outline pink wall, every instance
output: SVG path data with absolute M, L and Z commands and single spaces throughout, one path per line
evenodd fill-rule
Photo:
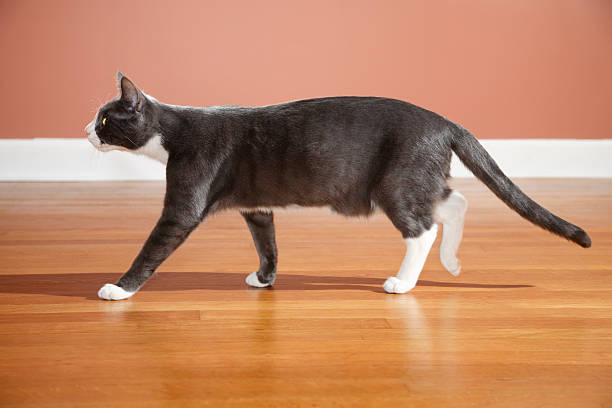
M 338 1 L 334 0 L 182 1 L 106 1 L 47 0 L 43 1 L 4 1 L 0 3 L 0 90 L 0 138 L 65 137 L 85 137 L 82 130 L 100 104 L 116 94 L 115 72 L 120 69 L 150 94 L 168 103 L 194 105 L 262 105 L 309 97 L 335 95 L 373 95 L 395 97 L 424 106 L 466 126 L 481 138 L 611 138 L 612 104 L 612 0 L 504 0 Z

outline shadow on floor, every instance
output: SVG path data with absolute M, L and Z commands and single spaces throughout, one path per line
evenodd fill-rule
M 30 274 L 0 275 L 0 293 L 33 294 L 40 294 L 91 298 L 104 283 L 115 283 L 122 274 L 94 273 L 81 273 L 79 274 Z M 243 290 L 247 288 L 244 282 L 245 274 L 237 273 L 191 272 L 163 272 L 154 275 L 141 290 L 148 291 L 225 290 Z M 364 290 L 383 293 L 382 284 L 385 278 L 321 276 L 284 274 L 280 274 L 277 280 L 273 290 Z M 450 287 L 459 288 L 480 288 L 503 289 L 533 287 L 529 285 L 511 285 L 443 282 L 420 280 L 418 286 Z

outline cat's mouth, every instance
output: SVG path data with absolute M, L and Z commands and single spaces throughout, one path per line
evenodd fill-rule
M 98 150 L 104 151 L 104 147 L 105 147 L 103 143 L 95 133 L 88 133 L 88 141 Z
M 105 143 L 99 139 L 96 135 L 88 135 L 88 139 L 91 144 L 98 150 L 102 152 L 106 152 L 114 150 L 126 150 L 127 152 L 127 149 L 121 146 L 110 145 Z
M 86 131 L 88 141 L 98 150 L 105 151 L 103 150 L 102 149 L 102 142 L 97 135 L 94 128 L 95 118 L 94 121 L 90 122 L 85 128 L 85 133 Z
M 88 133 L 88 140 L 96 149 L 100 151 L 105 152 L 118 149 L 118 147 L 104 143 L 94 132 L 91 133 Z
M 99 145 L 94 145 L 94 147 L 98 150 L 103 152 L 107 152 L 112 150 L 116 150 L 120 149 L 119 147 L 106 144 L 101 144 Z

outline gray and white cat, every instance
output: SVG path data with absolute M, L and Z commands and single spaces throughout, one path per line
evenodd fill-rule
M 472 134 L 462 127 L 432 112 L 399 100 L 373 97 L 335 97 L 304 100 L 263 107 L 219 107 L 199 108 L 167 105 L 143 93 L 126 77 L 119 73 L 120 96 L 104 105 L 86 129 L 90 142 L 101 151 L 124 150 L 149 156 L 166 164 L 166 193 L 161 217 L 128 271 L 114 284 L 106 284 L 97 292 L 101 299 L 116 300 L 131 297 L 201 222 L 212 213 L 229 208 L 238 208 L 251 231 L 260 260 L 259 270 L 247 276 L 246 283 L 257 288 L 273 285 L 276 276 L 277 258 L 272 208 L 290 206 L 327 206 L 336 212 L 348 216 L 367 216 L 379 208 L 401 233 L 408 249 L 397 276 L 389 277 L 382 286 L 388 293 L 404 293 L 414 288 L 437 233 L 437 223 L 444 225 L 440 255 L 443 266 L 456 277 L 461 270 L 456 254 L 461 239 L 467 203 L 464 197 L 447 186 L 452 152 L 507 205 L 532 223 L 585 247 L 592 245 L 589 236 L 580 228 L 554 215 L 533 201 L 508 179 Z

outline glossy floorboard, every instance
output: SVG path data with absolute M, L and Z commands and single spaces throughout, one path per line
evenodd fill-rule
M 409 295 L 387 295 L 380 288 L 385 278 L 397 272 L 405 250 L 399 234 L 381 214 L 367 221 L 346 219 L 322 210 L 289 211 L 275 214 L 280 257 L 279 275 L 275 289 L 248 289 L 243 278 L 257 266 L 257 257 L 245 223 L 237 213 L 222 213 L 204 223 L 136 296 L 127 301 L 109 302 L 96 299 L 97 288 L 114 280 L 128 267 L 160 213 L 163 191 L 162 183 L 1 183 L 0 193 L 0 407 L 103 406 L 146 407 L 181 406 L 279 406 L 408 406 L 599 407 L 612 405 L 612 180 L 521 180 L 517 182 L 538 202 L 590 232 L 594 246 L 587 251 L 542 231 L 518 217 L 473 179 L 454 182 L 470 202 L 460 258 L 464 267 L 458 279 L 444 271 L 438 259 L 439 238 L 417 286 Z

